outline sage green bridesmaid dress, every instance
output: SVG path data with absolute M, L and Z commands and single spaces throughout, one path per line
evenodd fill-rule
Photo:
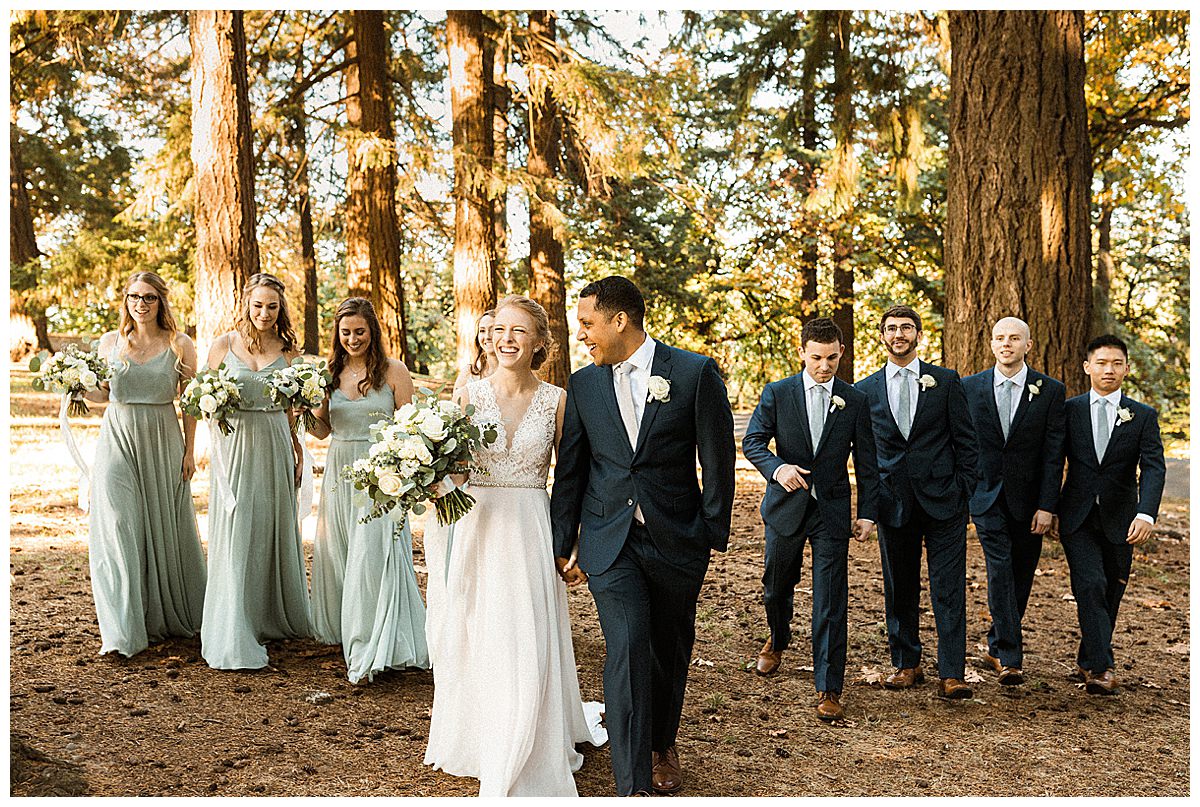
M 285 359 L 281 357 L 260 371 L 251 370 L 230 350 L 224 359 L 228 371 L 241 386 L 242 407 L 230 417 L 231 435 L 222 435 L 219 428 L 210 427 L 212 454 L 208 541 L 208 579 L 201 636 L 201 654 L 210 667 L 221 669 L 257 669 L 268 665 L 268 655 L 263 642 L 273 639 L 308 638 L 312 632 L 303 550 L 297 515 L 297 492 L 293 482 L 294 456 L 286 413 L 266 399 L 264 378 Z
M 189 482 L 182 479 L 183 437 L 173 402 L 179 382 L 175 353 L 169 349 L 142 364 L 109 355 L 115 369 L 110 382 L 110 402 L 103 417 L 95 457 L 91 489 L 89 562 L 93 593 L 101 635 L 101 654 L 115 651 L 128 657 L 169 636 L 191 637 L 201 628 L 206 573 Z
M 344 467 L 369 454 L 369 425 L 394 412 L 394 390 L 387 384 L 352 400 L 339 389 L 331 394 L 329 407 L 332 436 L 326 462 L 314 555 L 314 612 L 323 613 L 322 621 L 336 626 L 351 681 L 356 683 L 387 669 L 413 667 L 428 669 L 429 661 L 425 635 L 425 612 L 413 566 L 410 529 L 401 529 L 387 516 L 363 524 L 359 521 L 368 509 L 354 504 L 354 486 L 341 478 Z

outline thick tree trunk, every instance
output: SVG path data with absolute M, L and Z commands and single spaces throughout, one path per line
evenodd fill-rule
M 1098 250 L 1094 283 L 1094 307 L 1093 330 L 1098 333 L 1110 330 L 1111 318 L 1110 312 L 1111 284 L 1115 268 L 1111 247 L 1111 226 L 1114 207 L 1111 199 L 1103 195 L 1097 229 L 1097 244 Z
M 447 11 L 447 42 L 451 93 L 455 212 L 455 234 L 453 260 L 457 343 L 457 371 L 465 370 L 470 363 L 476 338 L 475 325 L 479 315 L 496 303 L 495 253 L 492 200 L 487 192 L 493 160 L 494 142 L 489 86 L 492 82 L 493 67 L 485 44 L 482 11 Z
M 811 154 L 815 153 L 819 144 L 819 124 L 816 118 L 817 100 L 817 72 L 822 65 L 828 52 L 830 11 L 809 11 L 808 16 L 809 37 L 801 69 L 801 142 L 804 149 Z M 817 231 L 820 223 L 806 211 L 800 217 L 805 236 L 801 252 L 801 297 L 803 315 L 806 319 L 817 316 L 818 272 L 819 255 Z M 806 157 L 800 165 L 800 188 L 806 198 L 818 188 L 814 160 Z
M 1064 381 L 1072 395 L 1086 387 L 1079 366 L 1092 322 L 1092 304 L 1089 211 L 1091 170 L 1084 89 L 1083 11 L 974 11 L 949 13 L 952 59 L 945 243 L 946 295 L 944 350 L 946 363 L 965 374 L 993 364 L 988 339 L 993 322 L 1010 314 L 1028 321 L 1034 338 L 1029 364 Z
M 358 130 L 351 139 L 348 160 L 348 195 L 346 229 L 347 270 L 351 294 L 370 297 L 378 315 L 389 355 L 409 363 L 401 266 L 401 245 L 396 209 L 396 149 L 388 68 L 389 48 L 382 10 L 353 11 L 354 40 L 347 54 L 355 59 L 347 70 L 347 115 L 350 126 Z
M 242 11 L 189 11 L 192 64 L 192 136 L 191 151 L 196 187 L 196 280 L 195 301 L 198 341 L 203 352 L 215 337 L 232 328 L 241 290 L 249 276 L 259 271 L 254 184 L 253 146 L 247 91 L 246 53 Z
M 11 279 L 10 316 L 12 329 L 32 330 L 36 348 L 43 350 L 52 350 L 49 338 L 48 324 L 44 306 L 30 292 L 36 291 L 36 274 L 20 270 L 42 254 L 36 242 L 31 204 L 26 186 L 26 179 L 18 151 L 19 133 L 15 126 L 10 126 L 10 269 Z
M 556 24 L 554 11 L 529 11 L 529 70 L 531 77 L 528 136 L 528 171 L 537 184 L 529 199 L 530 297 L 541 304 L 549 314 L 551 334 L 559 346 L 556 356 L 542 368 L 542 377 L 549 383 L 565 388 L 570 375 L 569 336 L 566 319 L 566 298 L 563 244 L 555 232 L 554 219 L 556 195 L 552 184 L 556 171 L 561 138 L 560 119 L 554 97 L 546 83 L 546 76 L 553 68 L 556 57 Z
M 853 235 L 850 222 L 851 211 L 843 211 L 833 223 L 832 232 L 834 243 L 833 289 L 834 293 L 831 316 L 843 333 L 845 350 L 838 369 L 838 377 L 852 384 L 855 378 L 854 357 L 855 326 L 854 315 L 854 292 Z M 837 148 L 845 152 L 853 148 L 854 124 L 853 92 L 854 86 L 850 56 L 850 11 L 828 12 L 832 17 L 829 27 L 832 38 L 832 58 L 834 69 L 833 128 Z
M 301 243 L 300 255 L 305 281 L 304 312 L 304 352 L 311 355 L 321 355 L 318 316 L 318 284 L 313 223 L 312 219 L 306 135 L 306 120 L 302 96 L 285 111 L 288 117 L 287 135 L 295 169 L 293 176 Z M 298 54 L 295 78 L 297 83 L 303 80 L 303 51 Z
M 511 94 L 507 82 L 507 69 L 510 57 L 511 42 L 506 29 L 497 32 L 495 37 L 489 40 L 493 55 L 493 78 L 491 86 L 491 108 L 493 131 L 494 168 L 507 189 L 508 130 L 508 113 L 511 101 Z M 507 270 L 508 228 L 507 221 L 507 194 L 502 192 L 496 194 L 492 204 L 492 211 L 495 255 L 494 264 L 495 282 L 497 289 L 503 287 L 507 293 L 515 293 L 511 277 Z

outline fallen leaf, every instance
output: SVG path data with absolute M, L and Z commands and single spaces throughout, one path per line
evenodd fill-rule
M 1144 607 L 1154 610 L 1171 610 L 1173 607 L 1169 601 L 1146 599 L 1142 599 L 1138 602 Z
M 1062 595 L 1062 600 L 1066 601 L 1070 601 L 1072 602 L 1076 600 L 1073 594 L 1069 593 Z
M 715 662 L 709 661 L 698 657 L 691 662 L 695 666 L 702 666 L 713 667 Z
M 971 668 L 966 668 L 964 675 L 964 683 L 983 683 L 985 678 L 976 670 Z
M 786 738 L 788 735 L 788 729 L 779 729 L 777 730 L 773 730 L 769 732 L 769 736 L 777 738 Z
M 1190 653 L 1190 649 L 1189 645 L 1184 643 L 1185 644 L 1177 644 L 1168 646 L 1167 652 L 1180 655 L 1187 655 Z
M 1141 687 L 1152 689 L 1157 689 L 1161 690 L 1162 688 L 1161 686 L 1149 681 L 1145 681 L 1141 682 Z
M 877 685 L 882 683 L 884 677 L 882 672 L 875 668 L 865 666 L 861 668 L 861 674 L 859 678 L 860 683 L 868 685 Z

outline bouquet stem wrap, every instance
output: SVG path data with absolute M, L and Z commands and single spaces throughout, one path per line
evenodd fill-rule
M 90 469 L 75 441 L 68 417 L 70 412 L 72 401 L 70 394 L 63 394 L 59 417 L 60 431 L 70 454 L 80 473 L 78 485 L 78 505 L 81 510 L 88 513 L 90 506 Z

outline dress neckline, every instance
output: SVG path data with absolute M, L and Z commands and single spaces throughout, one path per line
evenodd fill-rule
M 340 393 L 345 401 L 352 403 L 359 402 L 370 396 L 373 392 L 380 391 L 385 387 L 391 392 L 394 399 L 395 391 L 387 381 L 384 381 L 382 387 L 374 388 L 356 398 L 351 398 L 344 393 L 340 387 L 336 388 L 332 394 Z
M 135 361 L 127 355 L 121 356 L 119 349 L 116 355 L 119 360 L 140 367 L 146 366 L 160 358 L 171 350 L 169 345 L 157 354 L 142 362 Z
M 494 388 L 489 381 L 490 377 L 481 379 L 477 383 L 481 383 L 487 386 L 490 397 L 498 416 L 497 421 L 498 430 L 503 434 L 506 454 L 511 452 L 517 436 L 519 435 L 545 386 L 552 386 L 545 382 L 540 381 L 523 413 L 518 420 L 510 438 Z
M 282 354 L 274 360 L 260 369 L 256 370 L 251 367 L 244 361 L 230 348 L 227 353 L 227 357 L 231 356 L 244 366 L 243 367 L 253 373 L 261 373 L 272 367 L 279 361 L 285 358 Z

